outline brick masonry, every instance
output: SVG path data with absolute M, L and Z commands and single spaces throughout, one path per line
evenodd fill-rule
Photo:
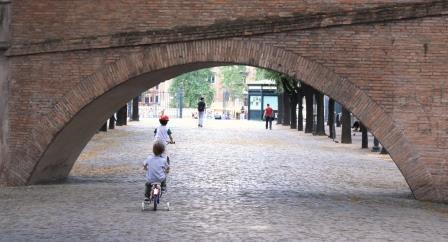
M 237 63 L 274 69 L 300 78 L 343 104 L 365 123 L 387 148 L 418 200 L 448 201 L 448 86 L 446 78 L 448 73 L 448 5 L 442 1 L 402 1 L 357 1 L 356 5 L 348 1 L 336 1 L 331 4 L 308 4 L 300 1 L 248 2 L 246 8 L 238 8 L 230 1 L 215 1 L 198 4 L 174 1 L 149 5 L 141 0 L 132 5 L 121 6 L 109 1 L 99 1 L 93 6 L 80 2 L 24 1 L 13 2 L 12 45 L 9 51 L 10 71 L 8 106 L 9 135 L 7 141 L 10 157 L 0 163 L 0 180 L 3 184 L 20 185 L 62 178 L 67 174 L 80 151 L 103 120 L 121 104 L 143 89 L 152 86 L 170 76 L 197 68 L 225 63 Z M 86 118 L 93 113 L 98 114 L 93 121 Z M 78 134 L 80 129 L 88 130 L 82 135 Z
M 9 128 L 8 127 L 8 98 L 9 86 L 8 77 L 9 73 L 8 62 L 8 58 L 5 56 L 7 48 L 8 48 L 10 39 L 10 1 L 1 0 L 0 3 L 0 173 L 4 173 L 2 171 L 3 166 L 1 161 L 8 159 L 8 149 L 7 140 Z

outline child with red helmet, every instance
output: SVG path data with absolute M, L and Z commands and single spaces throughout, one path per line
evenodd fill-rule
M 155 142 L 159 141 L 166 145 L 169 144 L 173 144 L 175 143 L 172 137 L 172 132 L 167 126 L 168 120 L 169 122 L 169 118 L 167 115 L 163 115 L 159 117 L 160 126 L 155 129 L 154 132 L 155 138 Z M 170 159 L 167 150 L 165 149 L 164 153 L 161 155 L 166 158 L 168 162 L 168 164 L 170 163 Z
M 167 126 L 168 120 L 169 122 L 169 118 L 167 115 L 163 115 L 159 117 L 160 126 L 158 127 L 154 130 L 155 138 L 156 141 L 161 141 L 165 143 L 163 144 L 174 143 L 174 141 L 172 137 L 172 132 Z

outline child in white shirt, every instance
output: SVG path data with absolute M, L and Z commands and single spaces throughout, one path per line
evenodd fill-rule
M 172 133 L 170 129 L 167 126 L 168 120 L 169 122 L 169 118 L 167 115 L 163 115 L 159 118 L 160 126 L 155 129 L 154 132 L 155 137 L 155 141 L 160 141 L 164 143 L 165 145 L 168 144 L 173 144 L 175 143 L 172 137 Z M 169 158 L 168 153 L 165 148 L 164 154 L 163 152 L 162 156 L 167 158 L 168 165 L 170 163 L 170 159 Z
M 161 156 L 165 150 L 165 144 L 160 141 L 156 141 L 153 146 L 153 151 L 154 155 L 150 155 L 143 163 L 143 168 L 146 172 L 145 195 L 149 199 L 151 188 L 151 184 L 156 182 L 161 183 L 162 191 L 166 191 L 166 177 L 169 171 L 169 165 L 166 157 Z
M 174 143 L 174 141 L 172 137 L 172 133 L 170 129 L 167 126 L 168 120 L 169 122 L 169 117 L 166 115 L 162 115 L 159 119 L 159 121 L 161 125 L 154 130 L 155 138 L 155 140 L 159 140 L 163 142 L 165 143 L 163 144 Z

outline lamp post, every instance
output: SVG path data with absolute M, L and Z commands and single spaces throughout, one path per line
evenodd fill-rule
M 178 117 L 181 118 L 182 118 L 183 104 L 183 97 L 184 93 L 183 84 L 182 87 L 177 89 L 178 105 Z
M 227 102 L 229 97 L 229 93 L 227 89 L 224 89 L 223 92 L 223 111 L 226 115 L 227 113 L 227 109 L 226 111 L 227 106 Z
M 241 102 L 238 102 L 238 103 L 237 107 L 242 106 L 242 109 L 240 113 L 240 115 L 246 116 L 245 115 L 247 114 L 243 114 L 245 103 L 245 96 L 244 92 L 247 91 L 247 84 L 246 86 L 247 77 L 249 74 L 249 72 L 248 71 L 241 71 L 240 73 L 242 77 L 244 85 L 243 93 L 242 98 L 242 104 L 241 106 Z M 246 117 L 242 117 L 245 119 L 246 119 Z M 245 69 L 247 70 L 247 68 Z M 240 117 L 241 119 L 241 116 Z

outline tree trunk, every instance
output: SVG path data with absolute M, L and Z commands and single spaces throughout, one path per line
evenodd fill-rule
M 345 108 L 343 106 L 342 111 L 342 118 L 341 116 L 342 126 L 341 143 L 347 144 L 351 144 L 352 143 L 351 130 L 351 115 L 349 111 Z
M 107 123 L 107 121 L 101 126 L 100 131 L 105 132 L 107 132 L 107 126 L 108 128 Z
M 135 97 L 132 101 L 132 115 L 131 120 L 134 121 L 139 121 L 139 101 L 140 97 L 139 96 Z
M 115 127 L 115 122 L 116 120 L 114 115 L 112 115 L 109 120 L 109 129 L 114 129 Z
M 294 94 L 289 96 L 290 104 L 290 128 L 292 129 L 296 129 L 297 127 L 297 95 Z
M 306 88 L 305 92 L 306 106 L 306 118 L 305 133 L 312 133 L 314 124 L 312 123 L 314 122 L 313 115 L 313 91 L 310 89 L 312 88 Z
M 277 120 L 277 124 L 281 124 L 283 123 L 284 111 L 283 97 L 284 93 L 282 93 L 278 95 L 278 111 Z
M 298 95 L 298 131 L 303 131 L 304 127 L 303 126 L 303 95 L 304 94 L 300 93 Z
M 334 116 L 335 104 L 334 100 L 330 98 L 328 102 L 328 120 L 327 124 L 329 127 L 329 134 L 330 132 L 329 138 L 334 139 L 335 139 L 336 136 L 335 131 L 335 118 Z
M 368 135 L 367 128 L 362 124 L 364 123 L 360 122 L 360 127 L 362 134 L 362 148 L 364 149 L 368 148 Z
M 117 115 L 117 121 L 116 125 L 118 126 L 127 125 L 127 104 L 118 110 Z
M 326 135 L 325 132 L 324 112 L 324 95 L 321 93 L 317 91 L 315 93 L 317 108 L 317 123 L 315 135 L 322 136 Z
M 287 94 L 284 94 L 283 97 L 284 106 L 284 110 L 283 115 L 284 113 L 282 125 L 287 126 L 291 125 L 290 124 L 290 107 L 290 103 L 289 98 Z

